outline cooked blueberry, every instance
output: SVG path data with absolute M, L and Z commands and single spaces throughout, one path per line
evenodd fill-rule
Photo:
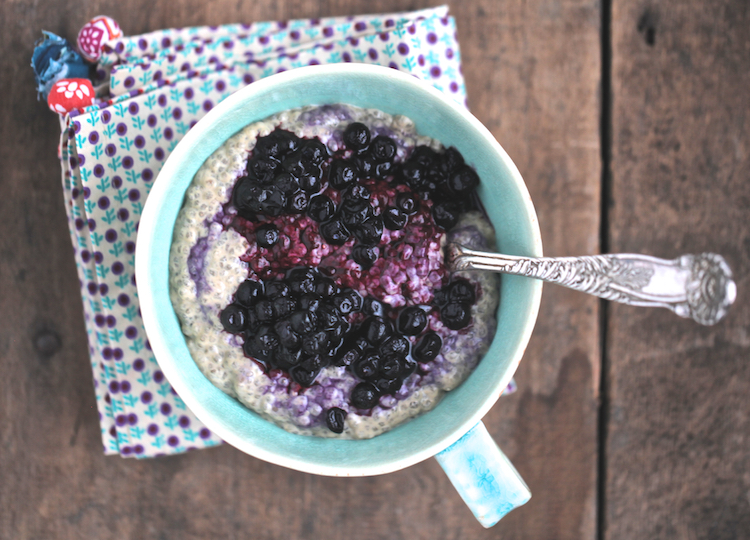
M 400 193 L 396 199 L 396 205 L 403 213 L 407 215 L 411 215 L 415 213 L 419 210 L 419 201 L 416 196 L 410 193 Z
M 412 189 L 416 191 L 421 191 L 426 187 L 427 181 L 427 176 L 425 173 L 424 167 L 420 164 L 415 162 L 408 162 L 403 165 L 401 169 L 401 175 L 404 182 Z
M 392 356 L 397 356 L 403 358 L 409 354 L 410 347 L 410 343 L 408 339 L 402 336 L 397 335 L 389 338 L 382 343 L 378 349 L 378 351 L 383 357 Z
M 359 122 L 353 122 L 344 130 L 343 137 L 344 142 L 347 147 L 355 151 L 363 149 L 370 143 L 370 132 L 367 126 Z
M 257 181 L 262 184 L 268 184 L 272 182 L 280 165 L 280 164 L 275 158 L 255 156 L 248 160 L 247 167 L 247 173 L 250 178 Z
M 317 273 L 312 268 L 304 267 L 291 269 L 286 276 L 286 281 L 293 292 L 300 295 L 314 292 Z
M 436 224 L 446 230 L 448 230 L 454 227 L 458 221 L 460 209 L 458 205 L 449 201 L 448 201 L 435 204 L 432 209 L 432 214 Z
M 367 187 L 358 184 L 354 186 L 350 189 L 345 192 L 344 197 L 345 200 L 361 200 L 367 202 L 370 200 L 371 194 Z
M 363 380 L 371 380 L 378 376 L 380 365 L 380 356 L 373 350 L 367 350 L 359 360 L 352 364 L 351 368 L 356 376 Z
M 358 241 L 366 245 L 377 245 L 381 239 L 383 231 L 383 218 L 380 216 L 373 216 L 362 223 L 353 227 L 353 232 Z
M 464 195 L 476 188 L 479 184 L 479 178 L 475 170 L 465 164 L 452 174 L 449 178 L 448 185 L 453 192 L 459 195 Z
M 397 324 L 398 331 L 405 335 L 413 336 L 419 334 L 425 327 L 427 323 L 427 317 L 425 311 L 421 308 L 417 306 L 411 306 L 402 309 L 398 317 Z
M 262 323 L 268 323 L 274 320 L 273 306 L 272 302 L 268 300 L 263 299 L 256 302 L 254 308 L 255 313 L 258 319 Z
M 342 245 L 350 238 L 350 233 L 348 229 L 340 219 L 331 219 L 321 224 L 319 230 L 322 236 L 326 242 L 332 245 Z
M 332 341 L 336 340 L 340 343 L 350 330 L 350 324 L 343 320 L 339 319 L 335 324 L 330 327 L 329 332 L 331 336 Z
M 370 151 L 375 159 L 380 162 L 392 161 L 396 154 L 397 148 L 396 143 L 389 137 L 381 135 L 374 138 L 370 146 Z
M 382 394 L 388 394 L 395 395 L 400 389 L 404 381 L 400 378 L 395 378 L 391 379 L 385 378 L 379 378 L 375 383 L 377 390 Z
M 338 366 L 349 366 L 361 358 L 363 351 L 355 345 L 351 344 L 345 344 L 338 350 L 334 364 Z
M 359 175 L 359 171 L 355 164 L 345 160 L 339 159 L 334 159 L 331 163 L 328 170 L 328 180 L 330 185 L 337 190 L 342 190 L 354 184 L 358 179 Z
M 289 349 L 290 350 L 295 350 L 299 349 L 300 343 L 300 336 L 293 330 L 291 322 L 289 319 L 284 319 L 279 321 L 274 325 L 274 329 L 280 340 L 280 344 Z
M 449 301 L 471 305 L 475 302 L 476 298 L 474 285 L 468 281 L 463 279 L 459 279 L 450 284 L 448 295 Z
M 255 312 L 254 305 L 247 309 L 246 328 L 247 332 L 254 333 L 261 324 Z
M 268 156 L 278 158 L 289 151 L 295 150 L 299 145 L 300 140 L 297 136 L 290 132 L 278 128 L 267 136 L 258 138 L 253 153 L 263 156 Z
M 287 206 L 288 211 L 294 213 L 301 213 L 305 212 L 309 203 L 309 195 L 305 191 L 299 190 L 291 195 L 288 199 Z
M 263 325 L 259 328 L 254 337 L 255 346 L 257 347 L 256 352 L 262 360 L 268 361 L 272 360 L 275 349 L 279 348 L 280 342 L 279 338 L 270 326 Z
M 278 335 L 275 332 L 272 326 L 268 325 L 262 325 L 255 334 L 255 339 L 258 344 L 265 348 L 274 349 L 280 344 Z
M 438 334 L 433 331 L 429 331 L 421 338 L 414 348 L 413 355 L 416 360 L 420 362 L 428 362 L 434 360 L 440 352 L 442 345 L 442 340 Z
M 246 325 L 247 313 L 244 307 L 237 304 L 230 304 L 220 313 L 220 320 L 225 330 L 231 333 L 238 333 L 245 329 Z
M 307 211 L 308 216 L 315 221 L 322 222 L 329 220 L 335 214 L 335 206 L 332 200 L 328 197 L 324 195 L 316 195 L 310 199 L 309 205 Z
M 443 168 L 446 173 L 452 172 L 464 165 L 464 161 L 463 157 L 459 151 L 454 147 L 450 147 L 443 153 Z
M 310 387 L 314 382 L 319 372 L 320 371 L 312 371 L 307 369 L 301 365 L 298 365 L 290 369 L 290 374 L 293 380 L 301 386 L 306 387 Z
M 434 291 L 434 304 L 441 307 L 448 303 L 449 299 L 448 295 L 449 287 L 445 287 Z
M 305 310 L 312 312 L 317 312 L 321 304 L 321 298 L 318 294 L 312 293 L 307 293 L 302 295 L 300 299 L 299 304 L 300 309 Z
M 296 310 L 298 307 L 298 302 L 294 298 L 288 297 L 278 297 L 272 300 L 274 317 L 277 320 L 281 318 L 286 317 Z
M 445 326 L 452 330 L 458 330 L 468 325 L 471 319 L 470 309 L 461 303 L 451 302 L 443 307 L 440 312 L 442 321 Z
M 337 325 L 341 320 L 336 308 L 332 305 L 327 303 L 323 303 L 316 312 L 317 321 L 318 327 L 325 329 L 330 329 Z
M 353 247 L 351 254 L 353 260 L 362 266 L 364 270 L 371 268 L 378 258 L 378 248 L 376 247 L 358 244 Z
M 374 177 L 381 179 L 385 179 L 389 176 L 394 172 L 395 168 L 392 162 L 388 161 L 387 162 L 379 163 L 375 165 L 374 170 Z
M 379 371 L 379 375 L 387 379 L 394 379 L 400 376 L 403 366 L 403 359 L 395 355 L 387 356 L 381 357 Z
M 264 190 L 257 182 L 243 176 L 235 185 L 232 196 L 233 202 L 235 206 L 243 217 L 250 219 L 254 219 L 253 213 L 260 213 L 261 207 L 259 198 Z
M 358 409 L 369 409 L 377 404 L 379 397 L 379 393 L 376 387 L 371 383 L 364 382 L 359 384 L 352 390 L 351 397 L 351 404 Z
M 383 214 L 383 221 L 386 228 L 390 230 L 399 230 L 403 229 L 407 222 L 408 216 L 396 207 L 387 207 Z
M 413 163 L 417 163 L 426 167 L 432 167 L 438 159 L 438 154 L 431 147 L 422 145 L 415 147 L 411 155 L 409 156 L 408 161 Z
M 327 147 L 319 139 L 315 138 L 304 141 L 300 148 L 303 158 L 311 162 L 316 165 L 319 165 L 328 158 L 329 154 Z
M 299 178 L 309 170 L 314 164 L 303 156 L 302 151 L 298 149 L 284 157 L 283 161 L 280 163 L 283 170 L 289 173 L 295 178 Z
M 243 351 L 247 356 L 266 362 L 269 356 L 269 352 L 261 350 L 256 344 L 254 336 L 248 336 L 243 345 Z
M 403 359 L 402 370 L 399 378 L 405 379 L 415 372 L 418 367 L 417 363 L 412 357 L 408 356 Z
M 435 195 L 441 195 L 444 190 L 447 195 L 452 195 L 452 193 L 443 189 L 448 179 L 447 175 L 440 168 L 434 167 L 427 171 L 426 177 L 427 181 L 427 190 L 429 190 L 434 201 Z
M 240 285 L 235 293 L 235 301 L 246 307 L 250 307 L 258 297 L 263 295 L 264 286 L 262 282 L 249 279 L 240 284 Z
M 348 199 L 343 201 L 341 208 L 341 220 L 347 228 L 354 227 L 363 223 L 371 217 L 373 216 L 373 210 L 369 202 L 358 199 Z
M 290 173 L 286 172 L 282 172 L 276 176 L 273 181 L 273 185 L 283 192 L 288 197 L 294 193 L 299 189 L 299 185 L 297 181 Z
M 299 334 L 307 334 L 315 330 L 317 321 L 317 317 L 314 313 L 304 310 L 298 310 L 291 315 L 290 320 L 292 329 Z
M 318 331 L 305 336 L 302 341 L 302 350 L 306 353 L 312 355 L 319 354 L 324 351 L 330 340 L 326 331 Z
M 325 358 L 327 363 L 326 365 L 332 365 L 336 360 L 338 352 L 344 340 L 330 335 L 330 340 L 322 354 Z
M 281 280 L 274 280 L 265 282 L 265 295 L 267 299 L 272 300 L 278 297 L 286 297 L 290 296 L 291 291 L 288 284 Z
M 327 278 L 318 278 L 315 285 L 315 292 L 325 298 L 333 296 L 338 293 L 338 287 L 333 279 Z
M 373 157 L 369 153 L 365 153 L 355 157 L 354 161 L 359 171 L 359 176 L 364 179 L 373 177 L 375 174 L 375 169 L 377 164 Z
M 324 162 L 328 157 L 328 148 L 318 139 L 309 139 L 304 141 L 300 147 L 300 152 L 302 152 L 302 157 L 306 160 L 318 165 Z
M 363 300 L 361 295 L 353 289 L 348 288 L 343 290 L 333 298 L 333 303 L 336 308 L 342 315 L 346 315 L 352 312 L 356 312 L 361 310 Z
M 326 424 L 329 430 L 340 435 L 344 430 L 345 424 L 345 418 L 347 414 L 343 409 L 336 407 L 332 407 L 326 411 Z
M 380 317 L 385 317 L 386 305 L 373 297 L 369 296 L 364 299 L 363 304 L 362 312 L 367 315 L 372 315 Z
M 265 248 L 271 248 L 278 243 L 280 236 L 278 229 L 274 224 L 264 224 L 256 229 L 256 241 L 259 246 Z
M 274 357 L 275 362 L 278 367 L 287 371 L 292 367 L 297 365 L 302 361 L 303 357 L 301 350 L 297 347 L 293 349 L 290 349 L 283 345 L 283 340 L 281 346 L 276 351 Z
M 367 340 L 370 343 L 374 346 L 380 345 L 392 332 L 392 328 L 386 320 L 380 317 L 371 316 L 363 321 L 360 327 L 360 331 Z
M 303 359 L 300 366 L 308 370 L 313 371 L 318 371 L 322 368 L 327 367 L 330 363 L 330 358 L 325 355 L 318 354 L 314 354 Z
M 260 204 L 260 213 L 269 216 L 274 217 L 279 215 L 284 211 L 287 201 L 286 194 L 274 185 L 263 188 L 258 196 L 258 200 Z
M 351 337 L 351 343 L 358 348 L 363 351 L 371 347 L 370 343 L 366 339 L 366 338 L 358 334 Z
M 322 172 L 319 166 L 313 165 L 299 177 L 298 182 L 301 189 L 308 193 L 316 193 L 320 191 L 322 186 L 321 180 L 322 176 Z
M 277 138 L 273 137 L 273 132 L 267 136 L 261 137 L 258 138 L 253 149 L 253 156 L 270 157 L 278 158 L 282 152 L 281 151 L 279 143 L 280 142 Z

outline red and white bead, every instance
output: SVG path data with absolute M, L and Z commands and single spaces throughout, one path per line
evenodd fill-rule
M 87 60 L 93 62 L 99 59 L 104 44 L 109 41 L 124 36 L 117 22 L 111 18 L 106 16 L 97 16 L 84 25 L 78 34 L 77 41 L 78 48 L 82 56 Z
M 54 84 L 48 96 L 48 105 L 51 110 L 60 114 L 65 114 L 75 109 L 83 108 L 92 104 L 94 100 L 94 89 L 91 83 L 88 79 L 77 78 L 75 79 L 62 79 Z

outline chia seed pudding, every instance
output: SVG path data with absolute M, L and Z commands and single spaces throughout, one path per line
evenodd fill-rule
M 295 434 L 360 439 L 376 436 L 435 407 L 445 393 L 459 386 L 486 352 L 495 330 L 499 291 L 497 275 L 487 272 L 447 272 L 441 248 L 449 241 L 478 249 L 494 248 L 494 231 L 481 209 L 474 189 L 480 179 L 454 148 L 445 148 L 436 140 L 418 135 L 412 121 L 405 117 L 341 104 L 309 107 L 286 111 L 244 128 L 209 157 L 192 180 L 176 222 L 170 257 L 170 295 L 191 355 L 202 372 L 216 386 L 268 420 Z

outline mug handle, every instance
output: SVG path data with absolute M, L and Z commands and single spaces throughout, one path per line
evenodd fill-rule
M 491 437 L 481 421 L 453 444 L 435 456 L 437 460 L 464 501 L 483 527 L 488 528 L 494 525 L 510 511 L 528 502 L 531 497 L 529 489 L 516 470 Z

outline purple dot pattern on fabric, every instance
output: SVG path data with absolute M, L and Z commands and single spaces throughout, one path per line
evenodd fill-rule
M 443 7 L 412 14 L 290 21 L 285 25 L 258 23 L 210 28 L 164 30 L 136 37 L 123 37 L 109 44 L 96 69 L 109 81 L 111 101 L 103 101 L 67 118 L 61 156 L 65 194 L 82 295 L 105 453 L 145 458 L 216 445 L 221 441 L 188 410 L 158 367 L 143 329 L 135 283 L 134 264 L 135 241 L 140 217 L 152 185 L 169 155 L 191 127 L 231 93 L 276 72 L 303 66 L 341 62 L 362 62 L 386 66 L 414 74 L 464 104 L 465 91 L 454 24 Z

